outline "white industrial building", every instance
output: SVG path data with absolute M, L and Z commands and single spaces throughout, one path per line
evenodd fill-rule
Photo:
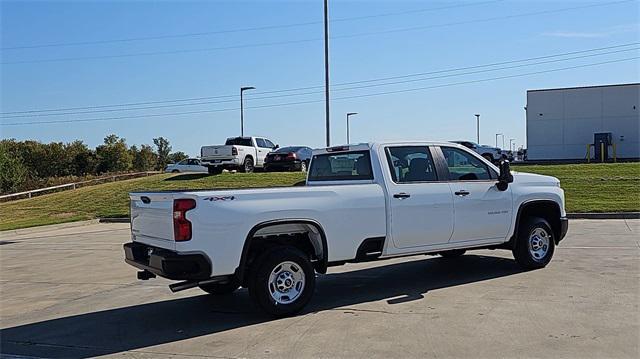
M 536 90 L 527 91 L 526 119 L 527 159 L 533 161 L 560 160 L 586 160 L 587 145 L 592 144 L 590 151 L 592 160 L 599 160 L 603 157 L 612 159 L 615 151 L 618 159 L 640 159 L 640 83 L 629 84 Z M 600 153 L 603 148 L 605 153 Z

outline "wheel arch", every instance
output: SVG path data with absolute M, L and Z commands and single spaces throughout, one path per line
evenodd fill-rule
M 561 240 L 561 211 L 560 206 L 556 201 L 546 199 L 544 200 L 532 200 L 524 202 L 520 205 L 517 212 L 514 230 L 512 236 L 508 242 L 511 248 L 514 246 L 522 221 L 528 217 L 537 217 L 542 218 L 548 221 L 553 231 L 555 245 Z
M 273 220 L 265 221 L 255 225 L 246 236 L 242 251 L 240 262 L 235 274 L 241 283 L 245 282 L 247 273 L 250 263 L 249 264 L 252 246 L 256 241 L 260 241 L 260 232 L 270 228 L 273 229 L 281 226 L 294 225 L 302 225 L 315 230 L 315 234 L 317 234 L 317 238 L 309 236 L 309 241 L 317 256 L 319 252 L 321 256 L 314 264 L 315 270 L 320 273 L 326 273 L 328 260 L 328 248 L 326 235 L 324 229 L 317 221 L 310 219 L 279 219 Z

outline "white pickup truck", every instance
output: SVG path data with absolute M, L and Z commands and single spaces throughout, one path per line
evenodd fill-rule
M 267 138 L 259 137 L 233 137 L 227 139 L 224 145 L 205 146 L 201 147 L 201 156 L 200 160 L 203 166 L 208 167 L 208 174 L 220 174 L 224 169 L 231 170 L 238 170 L 242 172 L 253 172 L 255 168 L 263 168 L 266 155 L 279 147 Z
M 328 267 L 348 263 L 422 254 L 438 254 L 446 258 L 461 256 L 469 249 L 507 249 L 512 251 L 517 263 L 526 269 L 542 268 L 548 264 L 558 243 L 565 236 L 568 226 L 564 206 L 564 193 L 557 178 L 541 175 L 511 172 L 507 161 L 503 161 L 498 168 L 475 152 L 454 143 L 416 142 L 396 142 L 353 145 L 314 150 L 305 185 L 284 188 L 151 192 L 130 193 L 132 242 L 124 245 L 126 262 L 140 269 L 138 279 L 148 279 L 157 276 L 180 281 L 169 286 L 174 291 L 197 287 L 213 294 L 227 294 L 246 286 L 250 295 L 260 308 L 276 316 L 290 315 L 298 311 L 310 300 L 314 290 L 316 273 L 326 273 Z

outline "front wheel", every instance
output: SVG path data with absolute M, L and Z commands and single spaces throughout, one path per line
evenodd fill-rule
M 249 288 L 249 293 L 256 305 L 269 314 L 280 317 L 292 315 L 299 311 L 311 300 L 315 287 L 315 273 L 307 255 L 296 248 L 285 246 L 275 248 L 265 253 L 258 258 L 251 272 Z
M 553 255 L 555 247 L 555 241 L 552 229 L 549 224 L 544 218 L 528 218 L 520 227 L 513 252 L 514 257 L 517 263 L 526 270 L 542 268 L 546 266 L 550 261 Z
M 301 172 L 306 173 L 307 171 L 307 163 L 304 161 L 302 161 L 301 164 Z

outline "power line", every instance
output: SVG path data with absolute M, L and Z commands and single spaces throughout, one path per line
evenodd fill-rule
M 517 68 L 581 59 L 590 57 L 607 55 L 624 52 L 640 50 L 637 46 L 636 48 L 625 49 L 571 57 L 516 65 L 499 67 L 495 68 L 458 73 L 406 80 L 363 85 L 334 89 L 334 91 L 347 91 L 359 89 L 401 84 L 453 77 L 470 75 L 488 72 L 500 71 Z M 27 114 L 4 116 L 0 117 L 0 119 L 57 116 L 96 113 L 145 110 L 154 109 L 176 107 L 204 105 L 237 102 L 237 98 L 232 100 L 212 101 L 163 105 L 141 107 L 108 109 L 83 111 L 67 112 Z M 296 96 L 310 95 L 322 93 L 324 91 L 315 91 L 299 93 L 258 97 L 251 97 L 250 100 L 260 100 Z M 365 80 L 364 82 L 381 81 L 379 80 Z M 397 78 L 407 77 L 412 75 L 405 75 Z
M 76 46 L 105 44 L 141 41 L 204 36 L 235 33 L 249 32 L 267 30 L 282 29 L 315 25 L 322 24 L 322 21 L 311 21 L 298 23 L 267 25 L 263 26 L 234 29 L 230 29 L 202 32 L 163 35 L 140 37 L 86 41 L 29 45 L 25 45 L 0 48 L 1 51 L 13 50 L 43 48 Z M 377 14 L 333 19 L 331 22 L 344 22 L 361 20 L 392 16 L 404 15 L 451 9 L 458 8 L 490 4 L 505 1 L 503 0 L 492 0 L 488 1 L 471 3 L 465 3 L 434 8 L 427 8 Z
M 247 48 L 258 47 L 264 47 L 323 41 L 322 37 L 305 39 L 281 41 L 276 42 L 260 43 L 227 46 L 207 48 L 176 50 L 109 55 L 92 56 L 59 58 L 34 60 L 24 60 L 4 62 L 0 64 L 5 65 L 58 62 L 91 60 L 108 59 L 163 55 L 186 53 L 211 52 L 216 51 Z M 555 13 L 590 8 L 608 6 L 637 1 L 638 0 L 622 0 L 605 3 L 601 3 L 557 9 L 495 17 L 457 22 L 396 29 L 385 30 L 343 35 L 333 36 L 330 39 L 343 39 L 385 34 L 416 31 L 434 28 L 479 23 L 500 20 Z
M 333 98 L 332 101 L 371 97 L 394 94 L 427 90 L 431 89 L 486 82 L 534 75 L 596 66 L 639 59 L 640 56 L 607 61 L 546 70 L 510 75 L 474 80 L 437 85 L 374 93 Z M 41 124 L 72 123 L 84 122 L 107 121 L 129 119 L 145 118 L 209 113 L 220 112 L 236 111 L 240 108 L 227 108 L 223 109 L 219 109 L 196 111 L 169 113 L 114 117 L 100 118 L 60 120 L 43 121 L 21 122 L 2 124 L 4 126 L 15 126 Z M 257 109 L 279 107 L 325 102 L 322 100 L 311 100 L 309 101 L 304 101 L 264 105 L 247 107 L 249 109 Z
M 364 83 L 367 83 L 437 74 L 497 66 L 565 56 L 574 55 L 598 51 L 614 49 L 638 45 L 640 42 L 630 43 L 589 49 L 548 55 L 477 65 L 424 72 L 356 81 L 337 83 L 331 86 L 338 87 Z M 0 113 L 5 118 L 10 118 L 14 116 L 5 116 L 3 115 L 24 114 L 31 114 L 47 112 L 86 110 L 101 109 L 115 107 L 124 107 L 139 106 L 172 103 L 208 100 L 230 98 L 234 98 L 231 100 L 209 102 L 201 102 L 196 104 L 208 104 L 232 102 L 237 101 L 238 94 L 232 95 L 223 95 L 163 100 L 126 103 L 79 107 L 72 107 L 52 109 L 42 109 L 6 112 Z M 325 86 L 319 85 L 258 92 L 255 92 L 256 95 L 261 95 L 319 89 Z M 254 100 L 261 99 L 274 98 L 276 97 L 250 97 Z M 176 106 L 184 106 L 192 104 L 181 104 Z M 122 109 L 114 109 L 115 112 Z M 136 108 L 139 109 L 150 109 L 148 108 Z M 303 94 L 312 94 L 317 92 Z

